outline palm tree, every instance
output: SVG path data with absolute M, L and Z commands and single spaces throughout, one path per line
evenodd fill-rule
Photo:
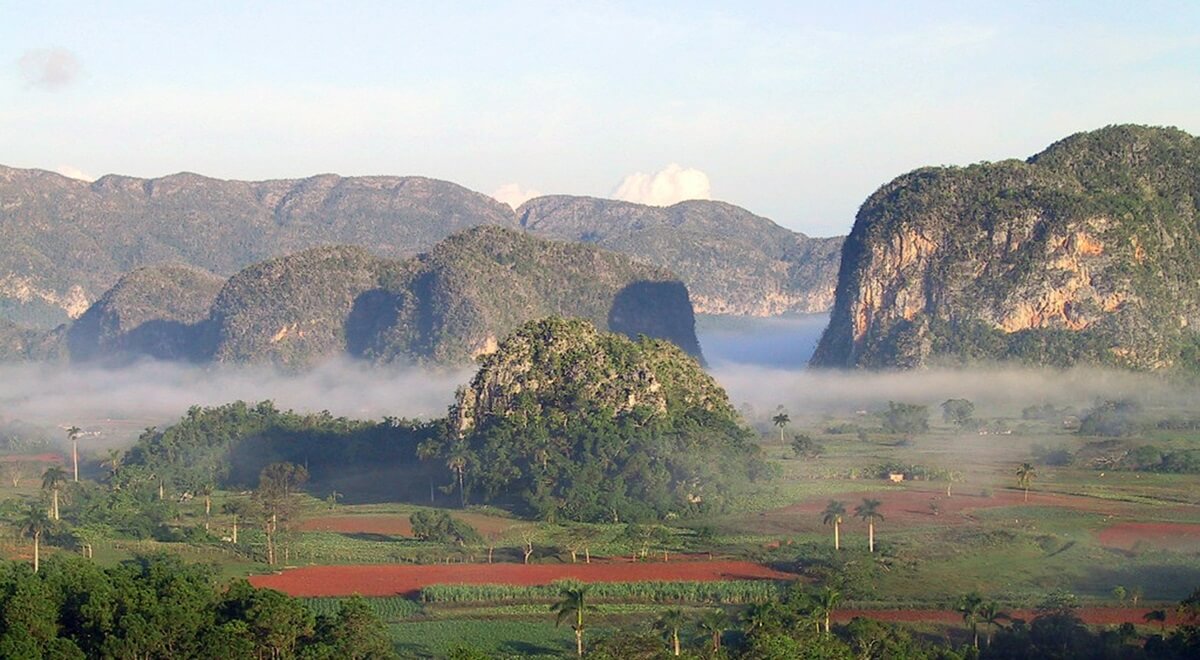
M 988 631 L 986 639 L 986 643 L 990 647 L 994 629 L 999 626 L 1001 621 L 1005 620 L 1010 618 L 1008 614 L 1001 611 L 998 604 L 994 601 L 990 601 L 980 607 L 979 614 L 980 620 L 988 626 Z
M 73 481 L 79 482 L 78 457 L 78 437 L 82 434 L 82 430 L 76 426 L 72 426 L 65 430 L 69 440 L 72 444 L 73 472 Z
M 964 622 L 972 631 L 973 635 L 973 644 L 975 649 L 979 649 L 979 640 L 977 626 L 980 620 L 983 603 L 982 597 L 976 592 L 972 592 L 961 597 L 956 605 L 955 610 L 961 614 Z
M 199 489 L 200 492 L 204 499 L 205 517 L 204 528 L 206 532 L 209 531 L 211 514 L 212 498 L 215 488 L 213 484 L 209 483 L 204 483 Z
M 946 479 L 947 483 L 946 488 L 946 494 L 947 498 L 952 497 L 952 488 L 955 483 L 960 482 L 964 480 L 963 472 L 951 470 L 946 475 Z
M 864 498 L 863 502 L 855 508 L 854 512 L 855 516 L 867 522 L 869 527 L 869 549 L 873 554 L 874 548 L 874 525 L 877 520 L 881 521 L 885 518 L 877 509 L 882 505 L 879 500 Z
M 114 490 L 120 487 L 116 485 L 116 481 L 123 458 L 122 450 L 116 449 L 110 449 L 107 453 L 107 459 L 102 463 L 109 466 L 110 470 L 110 482 L 113 486 Z
M 828 525 L 832 524 L 834 529 L 835 550 L 840 549 L 840 525 L 846 512 L 844 503 L 836 500 L 831 500 L 823 512 L 822 523 Z
M 841 593 L 833 588 L 827 587 L 813 596 L 811 601 L 815 610 L 815 614 L 823 619 L 823 629 L 826 634 L 830 633 L 832 613 L 840 603 L 841 597 Z
M 686 620 L 682 610 L 678 608 L 671 608 L 664 611 L 655 623 L 655 628 L 667 634 L 672 646 L 674 656 L 681 655 L 679 631 L 685 625 Z
M 36 506 L 31 506 L 25 513 L 21 521 L 21 533 L 33 539 L 34 543 L 33 564 L 33 569 L 36 574 L 40 567 L 40 537 L 51 527 L 52 523 L 47 517 L 46 512 Z
M 232 543 L 237 544 L 238 540 L 239 520 L 246 514 L 246 508 L 244 502 L 236 500 L 227 502 L 223 505 L 222 509 L 224 513 L 231 515 L 232 519 L 232 529 L 230 539 Z
M 52 506 L 50 512 L 51 517 L 56 521 L 60 520 L 59 507 L 59 497 L 62 484 L 67 480 L 67 473 L 60 467 L 54 466 L 45 471 L 43 475 L 42 489 L 52 491 Z
M 1158 622 L 1163 635 L 1165 637 L 1165 627 L 1167 619 L 1167 614 L 1165 610 L 1159 609 L 1148 611 L 1144 616 L 1144 619 L 1147 623 Z
M 1018 487 L 1024 489 L 1024 501 L 1028 502 L 1028 493 L 1030 485 L 1037 475 L 1034 466 L 1027 462 L 1020 465 L 1016 471 Z
M 780 440 L 781 446 L 784 442 L 784 429 L 790 421 L 789 415 L 785 412 L 780 412 L 780 413 L 772 417 L 772 421 L 775 426 L 779 427 L 780 431 Z
M 551 612 L 557 613 L 556 626 L 560 625 L 564 620 L 574 617 L 572 628 L 575 634 L 577 645 L 577 656 L 582 657 L 583 653 L 584 613 L 593 607 L 586 604 L 586 595 L 589 588 L 585 585 L 577 588 L 565 588 L 560 593 L 563 599 L 551 605 Z
M 465 508 L 466 502 L 465 496 L 464 479 L 465 471 L 468 462 L 465 450 L 457 449 L 447 458 L 446 466 L 455 474 L 458 487 L 460 494 L 460 505 Z
M 724 632 L 727 629 L 729 620 L 726 611 L 719 609 L 713 609 L 705 612 L 701 617 L 698 624 L 700 629 L 711 636 L 714 652 L 719 652 L 721 647 L 721 639 Z

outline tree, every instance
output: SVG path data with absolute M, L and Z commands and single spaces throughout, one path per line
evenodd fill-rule
M 1156 622 L 1160 624 L 1160 629 L 1165 637 L 1165 627 L 1167 619 L 1167 612 L 1162 609 L 1155 609 L 1146 613 L 1143 618 L 1148 623 Z
M 980 606 L 979 613 L 980 620 L 988 626 L 988 631 L 986 639 L 986 643 L 990 647 L 994 630 L 1002 621 L 1010 618 L 1008 614 L 1000 610 L 999 604 L 994 601 L 990 601 Z
M 231 524 L 232 524 L 230 541 L 236 545 L 238 541 L 239 522 L 246 514 L 246 506 L 244 501 L 238 500 L 234 500 L 223 503 L 222 511 L 232 517 Z
M 780 412 L 780 413 L 772 417 L 772 423 L 780 429 L 780 445 L 784 444 L 784 429 L 790 422 L 790 416 L 785 412 Z
M 705 612 L 700 618 L 698 624 L 700 629 L 711 637 L 714 653 L 719 652 L 721 648 L 721 640 L 723 635 L 729 624 L 729 618 L 726 612 L 720 609 L 713 609 Z
M 59 507 L 60 493 L 63 484 L 67 479 L 67 474 L 61 467 L 53 466 L 44 471 L 42 482 L 42 489 L 51 491 L 52 495 L 52 505 L 49 513 L 55 522 L 60 519 Z
M 979 639 L 977 627 L 980 620 L 981 610 L 983 607 L 983 598 L 976 592 L 971 592 L 961 597 L 958 601 L 954 610 L 961 614 L 965 625 L 972 631 L 973 637 L 973 645 L 975 649 L 979 649 Z
M 267 551 L 267 563 L 273 566 L 276 562 L 276 541 L 280 522 L 288 519 L 293 505 L 292 496 L 308 480 L 308 472 L 304 467 L 287 462 L 278 462 L 267 465 L 260 473 L 258 488 L 254 495 L 262 521 Z
M 107 453 L 107 457 L 103 464 L 109 466 L 110 474 L 109 478 L 110 484 L 114 489 L 119 489 L 119 485 L 117 481 L 121 464 L 123 459 L 123 452 L 118 449 L 109 449 Z
M 929 427 L 928 421 L 929 415 L 927 406 L 889 401 L 887 410 L 883 414 L 882 426 L 886 432 L 896 434 L 904 434 L 921 433 L 927 431 Z
M 454 448 L 449 456 L 447 457 L 446 466 L 454 473 L 460 495 L 460 506 L 466 508 L 465 474 L 469 463 L 469 453 L 464 446 L 460 444 Z
M 71 426 L 66 431 L 67 436 L 72 445 L 73 473 L 73 482 L 79 482 L 78 456 L 78 439 L 83 432 L 79 427 Z
M 209 483 L 205 483 L 199 489 L 204 501 L 204 528 L 207 533 L 210 528 L 210 523 L 212 503 L 212 498 L 215 488 L 213 484 Z
M 21 520 L 21 531 L 23 535 L 32 539 L 34 543 L 33 562 L 33 569 L 36 574 L 40 567 L 40 541 L 42 534 L 49 530 L 52 524 L 44 510 L 36 506 L 31 506 L 25 512 Z
M 874 526 L 876 521 L 881 521 L 885 518 L 878 510 L 881 505 L 879 500 L 864 498 L 863 502 L 855 508 L 854 512 L 855 516 L 867 522 L 869 527 L 869 548 L 870 552 L 874 552 Z
M 833 525 L 834 530 L 835 550 L 840 549 L 840 525 L 846 512 L 844 503 L 836 500 L 831 500 L 825 509 L 822 514 L 822 523 L 828 525 Z
M 588 587 L 584 585 L 576 588 L 564 588 L 560 593 L 562 599 L 551 606 L 551 612 L 556 613 L 556 627 L 566 620 L 574 618 L 572 628 L 575 634 L 577 646 L 577 653 L 578 657 L 583 657 L 583 641 L 585 621 L 585 613 L 594 608 L 587 604 L 586 598 Z
M 943 421 L 953 424 L 960 427 L 965 426 L 971 422 L 975 408 L 973 403 L 966 399 L 949 399 L 941 404 L 943 415 Z
M 1028 494 L 1030 486 L 1037 475 L 1034 466 L 1027 462 L 1021 464 L 1017 469 L 1015 473 L 1017 478 L 1018 487 L 1023 489 L 1024 493 L 1024 501 L 1028 502 Z
M 670 608 L 662 612 L 655 624 L 655 628 L 666 634 L 673 650 L 673 654 L 677 656 L 681 655 L 679 630 L 685 625 L 686 620 L 682 610 L 678 608 Z
M 819 618 L 823 620 L 823 627 L 824 633 L 828 635 L 831 629 L 831 620 L 832 614 L 841 601 L 841 593 L 830 587 L 826 587 L 813 596 L 811 601 L 814 608 L 814 612 Z
M 952 497 L 952 488 L 955 483 L 959 483 L 965 480 L 964 474 L 960 471 L 950 470 L 945 473 L 946 485 L 946 497 Z

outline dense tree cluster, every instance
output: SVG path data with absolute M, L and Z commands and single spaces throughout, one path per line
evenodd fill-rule
M 86 560 L 56 557 L 44 563 L 39 572 L 33 573 L 25 562 L 0 563 L 0 657 L 11 658 L 219 658 L 237 660 L 263 658 L 387 658 L 393 653 L 382 624 L 361 599 L 349 599 L 335 616 L 314 616 L 302 602 L 275 591 L 256 589 L 243 580 L 221 586 L 209 568 L 165 555 L 142 557 L 105 570 Z

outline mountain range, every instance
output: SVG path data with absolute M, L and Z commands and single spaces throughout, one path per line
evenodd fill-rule
M 329 174 L 294 180 L 226 181 L 184 172 L 152 180 L 110 175 L 89 183 L 45 171 L 0 167 L 0 236 L 6 247 L 0 254 L 0 317 L 25 326 L 47 329 L 79 316 L 122 276 L 141 267 L 173 264 L 227 277 L 252 264 L 324 245 L 358 245 L 380 258 L 403 259 L 431 250 L 438 241 L 467 228 L 484 225 L 524 229 L 536 235 L 597 244 L 679 274 L 691 290 L 700 313 L 765 315 L 826 310 L 831 303 L 840 239 L 810 239 L 736 207 L 718 202 L 695 201 L 664 208 L 588 198 L 550 197 L 527 202 L 518 214 L 505 204 L 452 183 L 419 177 L 342 177 Z

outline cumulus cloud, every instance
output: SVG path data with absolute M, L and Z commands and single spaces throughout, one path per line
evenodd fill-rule
M 53 48 L 49 49 L 38 49 L 26 51 L 16 62 L 27 87 L 54 90 L 64 88 L 76 80 L 82 72 L 82 66 L 73 52 L 62 48 Z
M 69 178 L 90 182 L 93 181 L 97 178 L 71 165 L 60 165 L 54 171 Z
M 626 177 L 613 193 L 614 197 L 621 200 L 656 206 L 666 206 L 690 199 L 711 199 L 711 187 L 709 177 L 702 171 L 692 168 L 685 168 L 673 162 L 661 171 L 651 174 L 637 172 Z
M 509 183 L 501 186 L 493 192 L 491 196 L 495 199 L 510 206 L 514 209 L 518 208 L 521 204 L 530 199 L 541 196 L 542 192 L 529 188 L 523 188 L 517 183 Z

